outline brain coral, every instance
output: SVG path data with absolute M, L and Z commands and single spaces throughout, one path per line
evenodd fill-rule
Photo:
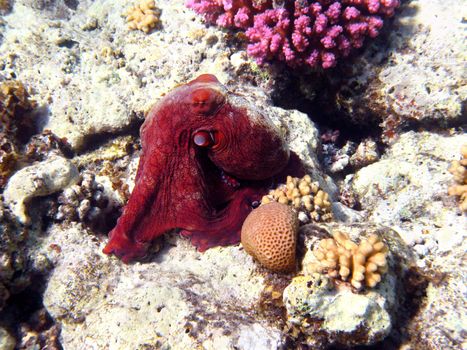
M 290 66 L 304 66 L 329 68 L 335 66 L 339 57 L 347 57 L 353 49 L 362 47 L 366 37 L 375 38 L 383 25 L 383 18 L 392 16 L 399 5 L 400 0 L 343 0 L 339 1 L 327 0 L 314 1 L 310 0 L 283 1 L 259 0 L 187 0 L 186 5 L 197 13 L 203 15 L 206 21 L 227 28 L 244 29 L 249 42 L 247 52 L 260 64 L 274 60 L 283 61 Z
M 297 231 L 299 226 L 297 216 L 293 209 L 287 205 L 275 202 L 260 206 L 251 212 L 244 222 L 241 232 L 241 241 L 247 253 L 251 255 L 265 267 L 274 271 L 291 271 L 295 269 L 296 242 Z

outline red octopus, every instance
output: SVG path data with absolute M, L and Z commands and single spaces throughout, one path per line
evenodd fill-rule
M 293 159 L 283 138 L 268 117 L 258 111 L 256 107 L 234 93 L 230 92 L 212 75 L 205 74 L 171 91 L 152 108 L 140 130 L 141 134 L 142 151 L 136 176 L 134 189 L 115 228 L 109 234 L 110 239 L 103 252 L 119 256 L 124 263 L 145 256 L 152 240 L 172 229 L 179 228 L 182 235 L 189 237 L 200 252 L 214 246 L 234 244 L 240 241 L 240 231 L 243 221 L 271 184 L 274 176 L 278 176 Z

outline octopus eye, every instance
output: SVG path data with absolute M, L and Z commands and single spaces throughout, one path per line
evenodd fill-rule
M 194 144 L 200 147 L 207 147 L 212 145 L 213 144 L 213 140 L 211 134 L 207 131 L 197 131 L 193 136 L 193 140 Z
M 191 95 L 191 108 L 193 112 L 198 115 L 212 115 L 224 104 L 225 98 L 220 92 L 213 89 L 207 88 L 199 88 L 194 91 Z

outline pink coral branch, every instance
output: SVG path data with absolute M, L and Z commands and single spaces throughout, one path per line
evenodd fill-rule
M 206 22 L 224 27 L 244 30 L 249 41 L 247 52 L 260 64 L 276 60 L 283 61 L 291 67 L 304 66 L 330 68 L 335 66 L 339 58 L 347 57 L 353 49 L 362 47 L 367 37 L 373 38 L 378 36 L 383 24 L 383 18 L 394 15 L 395 10 L 400 4 L 399 0 L 307 0 L 285 1 L 281 7 L 270 0 L 187 0 L 186 5 L 197 13 L 203 15 Z

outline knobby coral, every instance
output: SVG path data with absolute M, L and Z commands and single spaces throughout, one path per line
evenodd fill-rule
M 187 0 L 185 5 L 203 16 L 208 23 L 216 24 L 222 27 L 240 29 L 244 30 L 249 41 L 247 52 L 260 64 L 274 60 L 284 61 L 290 66 L 304 66 L 329 68 L 335 66 L 339 57 L 347 57 L 353 49 L 361 48 L 366 37 L 374 38 L 378 36 L 383 24 L 383 18 L 392 16 L 399 5 L 400 0 L 347 0 L 343 1 L 323 0 L 314 1 L 306 0 L 285 1 L 281 2 L 269 0 Z
M 462 211 L 467 211 L 467 144 L 464 144 L 461 148 L 462 160 L 457 160 L 452 162 L 450 168 L 448 169 L 450 173 L 454 175 L 454 179 L 457 184 L 453 185 L 448 188 L 448 194 L 451 195 L 460 197 L 460 202 L 459 206 Z
M 247 253 L 251 255 L 261 264 L 267 268 L 276 271 L 291 271 L 295 269 L 297 231 L 299 226 L 296 212 L 288 206 L 280 203 L 272 202 L 261 206 L 250 213 L 243 224 L 241 232 L 241 242 Z
M 127 15 L 128 28 L 132 30 L 140 30 L 146 33 L 150 32 L 159 22 L 159 14 L 154 1 L 152 0 L 142 0 L 141 3 L 132 7 L 125 12 L 126 17 Z
M 298 178 L 290 176 L 287 177 L 286 184 L 280 184 L 277 188 L 270 191 L 268 195 L 263 196 L 261 201 L 262 205 L 275 201 L 284 204 L 292 205 L 299 213 L 299 218 L 303 221 L 307 221 L 310 219 L 315 222 L 324 221 L 328 221 L 332 220 L 331 203 L 329 199 L 329 195 L 320 188 L 318 182 L 313 182 L 310 175 L 306 175 L 302 178 Z
M 313 253 L 319 262 L 318 271 L 327 273 L 330 277 L 340 279 L 344 281 L 349 280 L 352 286 L 360 290 L 365 284 L 368 287 L 375 287 L 381 280 L 381 275 L 387 271 L 387 259 L 388 249 L 378 236 L 374 234 L 363 240 L 358 244 L 350 240 L 348 235 L 341 232 L 336 232 L 332 238 L 321 240 L 319 244 L 313 251 Z

